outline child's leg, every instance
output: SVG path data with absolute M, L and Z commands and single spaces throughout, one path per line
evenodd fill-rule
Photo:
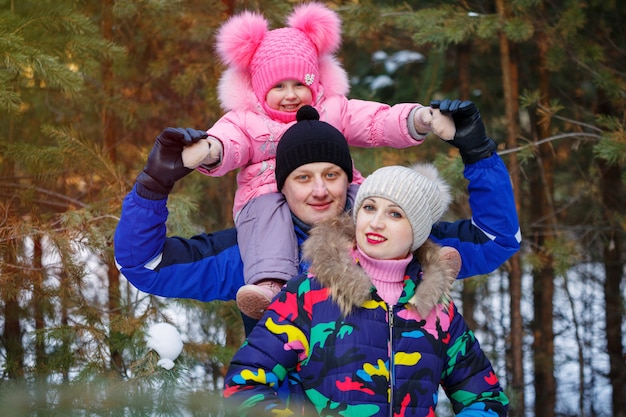
M 239 246 L 244 266 L 244 280 L 246 284 L 237 292 L 237 304 L 243 313 L 253 318 L 260 318 L 274 296 L 280 289 L 283 283 L 298 274 L 298 248 L 290 212 L 283 195 L 279 193 L 273 193 L 258 197 L 248 202 L 237 216 L 236 222 Z
M 347 197 L 348 202 L 349 200 L 350 207 L 353 207 L 359 187 L 360 186 L 356 184 L 352 184 L 348 186 Z

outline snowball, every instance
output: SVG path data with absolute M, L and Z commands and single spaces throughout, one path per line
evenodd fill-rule
M 149 327 L 147 334 L 147 347 L 157 352 L 161 359 L 156 363 L 160 366 L 168 370 L 174 366 L 174 360 L 181 354 L 183 347 L 183 343 L 179 332 L 173 325 L 166 323 L 157 323 Z

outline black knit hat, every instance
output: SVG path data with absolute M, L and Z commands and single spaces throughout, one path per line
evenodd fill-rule
M 297 122 L 285 131 L 277 146 L 275 175 L 279 192 L 283 187 L 286 179 L 292 171 L 305 164 L 319 162 L 330 162 L 340 167 L 347 174 L 349 183 L 353 180 L 352 161 L 348 144 L 343 134 L 334 127 L 325 122 L 319 121 L 319 114 L 315 108 L 307 105 L 300 108 L 297 113 L 296 118 Z

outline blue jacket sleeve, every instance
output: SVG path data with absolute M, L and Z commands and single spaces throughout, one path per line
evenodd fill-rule
M 173 237 L 166 237 L 166 222 L 168 214 L 165 200 L 149 200 L 139 196 L 134 187 L 123 202 L 121 217 L 115 232 L 114 241 L 115 260 L 122 275 L 138 289 L 151 294 L 174 298 L 190 298 L 202 301 L 223 300 L 234 300 L 237 291 L 243 284 L 243 265 L 237 243 L 236 229 L 232 228 L 210 234 L 201 234 L 188 239 Z
M 499 156 L 495 153 L 490 157 L 465 166 L 464 176 L 468 180 L 469 202 L 473 218 L 450 223 L 442 222 L 435 224 L 431 233 L 431 239 L 443 246 L 451 246 L 459 250 L 462 260 L 462 266 L 458 278 L 466 278 L 471 276 L 490 273 L 500 266 L 520 249 L 521 236 L 512 187 L 507 168 Z

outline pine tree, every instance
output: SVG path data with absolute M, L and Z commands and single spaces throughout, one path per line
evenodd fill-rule
M 233 304 L 216 304 L 203 315 L 214 318 L 207 325 L 216 333 L 226 325 L 232 327 L 227 347 L 219 337 L 197 346 L 181 359 L 181 370 L 171 374 L 154 368 L 155 358 L 144 349 L 143 330 L 151 321 L 168 320 L 169 301 L 140 294 L 120 277 L 113 261 L 112 237 L 121 203 L 147 155 L 156 134 L 169 124 L 204 128 L 219 111 L 215 105 L 215 65 L 210 47 L 214 27 L 222 21 L 221 2 L 191 1 L 182 9 L 179 4 L 115 2 L 102 9 L 100 2 L 26 1 L 4 4 L 0 17 L 3 62 L 0 95 L 2 109 L 0 146 L 3 175 L 0 184 L 4 222 L 0 223 L 1 249 L 0 285 L 4 320 L 2 346 L 6 384 L 0 383 L 3 408 L 15 399 L 29 399 L 14 410 L 21 416 L 38 408 L 103 413 L 121 394 L 117 389 L 125 386 L 119 409 L 142 415 L 140 403 L 134 410 L 134 394 L 150 392 L 151 378 L 193 409 L 193 395 L 180 395 L 191 379 L 180 380 L 180 371 L 203 364 L 208 368 L 227 363 L 234 347 L 241 343 L 241 324 L 228 316 Z M 194 217 L 216 228 L 228 223 L 227 216 L 215 217 L 197 211 L 197 202 L 219 194 L 201 190 L 200 181 L 192 179 L 177 190 L 181 196 L 173 196 L 171 207 L 175 212 L 172 232 L 198 230 Z M 162 413 L 172 399 L 154 396 L 150 408 Z M 148 374 L 139 358 L 152 357 Z M 105 15 L 113 19 L 112 32 L 106 32 Z M 101 389 L 102 394 L 90 401 L 89 393 Z M 204 310 L 193 305 L 186 314 Z M 222 376 L 219 372 L 202 378 L 213 379 Z M 221 182 L 232 183 L 233 176 Z M 75 402 L 76 394 L 85 398 Z

